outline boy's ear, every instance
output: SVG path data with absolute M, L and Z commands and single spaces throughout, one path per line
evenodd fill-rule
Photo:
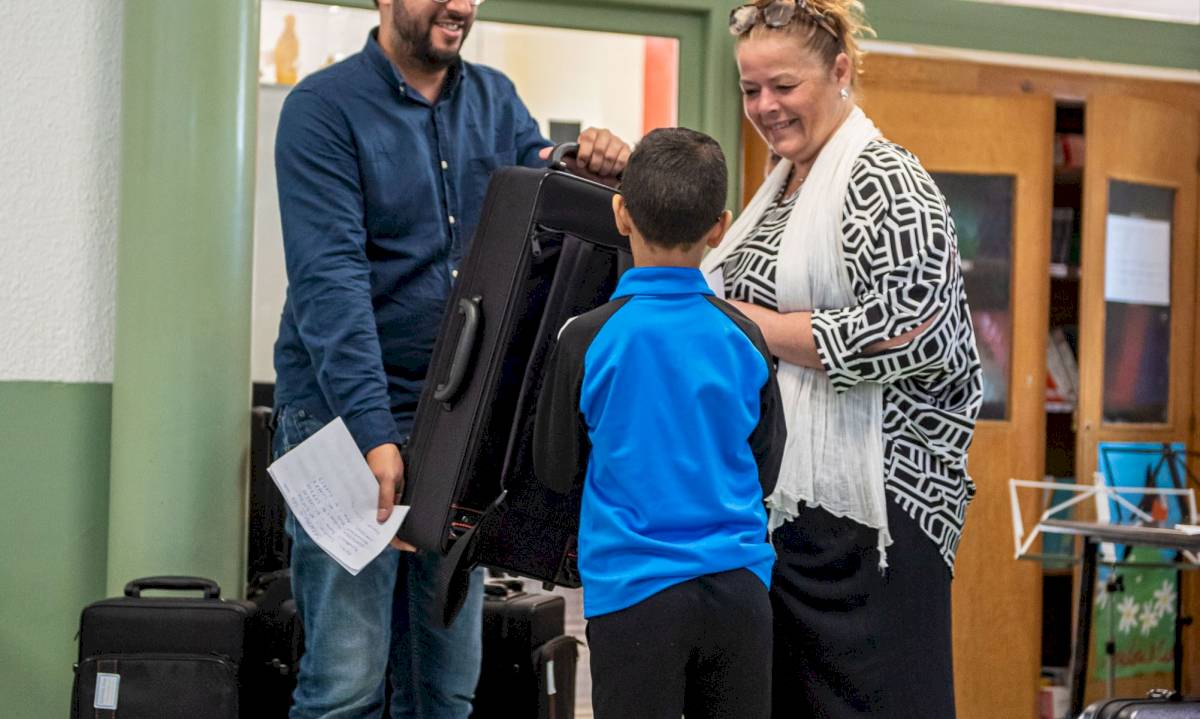
M 727 210 L 722 213 L 717 222 L 710 230 L 705 239 L 705 244 L 711 248 L 716 248 L 721 242 L 728 230 L 732 222 L 732 215 L 731 211 Z
M 612 205 L 616 227 L 618 231 L 622 236 L 629 237 L 632 233 L 632 222 L 628 214 L 623 197 L 621 194 L 615 194 L 612 201 Z

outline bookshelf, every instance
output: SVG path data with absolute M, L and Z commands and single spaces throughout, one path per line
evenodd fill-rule
M 1084 166 L 1086 161 L 1085 106 L 1081 103 L 1058 102 L 1055 107 L 1054 160 L 1049 277 L 1050 289 L 1047 334 L 1047 383 L 1045 437 L 1045 475 L 1048 481 L 1068 481 L 1076 476 L 1079 383 L 1078 344 L 1080 317 L 1081 258 Z M 1048 563 L 1042 566 L 1041 665 L 1045 674 L 1065 676 L 1071 654 L 1073 597 L 1074 593 L 1073 571 L 1070 565 Z M 1043 547 L 1043 555 L 1051 550 Z

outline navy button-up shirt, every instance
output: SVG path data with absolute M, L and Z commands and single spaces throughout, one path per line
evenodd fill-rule
M 548 144 L 508 78 L 492 68 L 460 62 L 451 68 L 439 98 L 432 103 L 410 88 L 380 48 L 373 30 L 363 51 L 304 79 L 286 98 L 277 133 L 276 166 L 289 287 L 275 350 L 276 406 L 294 405 L 325 421 L 341 415 L 361 450 L 400 440 L 409 431 L 439 325 L 456 272 L 478 220 L 489 175 L 497 167 L 516 164 L 541 166 L 538 152 Z

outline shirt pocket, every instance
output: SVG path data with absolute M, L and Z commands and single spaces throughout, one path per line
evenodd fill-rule
M 421 226 L 430 223 L 436 225 L 440 214 L 435 199 L 439 190 L 435 185 L 432 171 L 425 168 L 418 158 L 405 156 L 398 153 L 374 152 L 360 166 L 366 228 L 371 236 L 400 236 L 417 232 L 426 232 L 429 228 Z
M 517 152 L 515 148 L 501 152 L 494 152 L 490 155 L 482 155 L 470 158 L 467 162 L 467 182 L 477 182 L 481 187 L 479 199 L 482 199 L 482 190 L 486 190 L 488 180 L 492 179 L 492 173 L 503 167 L 510 167 L 517 163 Z
M 514 148 L 495 153 L 479 156 L 473 158 L 468 161 L 468 167 L 470 172 L 483 172 L 489 174 L 499 167 L 516 165 L 516 149 Z
M 480 203 L 484 197 L 484 192 L 487 188 L 487 182 L 496 170 L 503 167 L 510 167 L 517 163 L 517 153 L 516 148 L 470 158 L 467 162 L 467 175 L 463 183 L 479 193 L 479 197 L 474 199 L 476 203 Z
M 492 174 L 499 168 L 516 165 L 516 148 L 499 152 L 475 157 L 467 160 L 465 176 L 463 176 L 461 201 L 464 208 L 471 208 L 476 212 L 481 208 L 486 190 Z

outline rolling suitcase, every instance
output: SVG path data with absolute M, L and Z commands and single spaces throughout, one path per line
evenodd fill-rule
M 128 582 L 122 598 L 105 599 L 89 605 L 82 611 L 79 635 L 79 654 L 72 700 L 73 719 L 185 719 L 202 716 L 212 719 L 238 719 L 241 687 L 255 684 L 257 659 L 247 652 L 247 627 L 254 613 L 254 606 L 247 602 L 220 599 L 220 587 L 210 580 L 193 577 L 149 577 Z M 142 597 L 145 590 L 200 590 L 204 598 Z
M 565 600 L 558 595 L 526 593 L 520 581 L 507 580 L 485 584 L 483 612 L 482 668 L 474 702 L 473 719 L 570 719 L 574 713 L 574 690 L 578 643 L 575 638 L 564 635 L 565 617 Z
M 1144 699 L 1106 699 L 1090 705 L 1078 719 L 1200 719 L 1200 701 L 1185 700 L 1177 693 L 1167 690 L 1152 690 Z
M 580 586 L 574 558 L 580 493 L 561 495 L 544 490 L 533 477 L 529 443 L 543 365 L 565 321 L 608 301 L 622 272 L 633 265 L 627 239 L 617 233 L 611 207 L 614 190 L 556 169 L 505 168 L 493 174 L 471 249 L 463 264 L 436 344 L 406 453 L 406 484 L 403 503 L 412 505 L 398 536 L 424 550 L 447 553 L 458 538 L 472 535 L 458 547 L 452 566 L 464 567 L 477 563 L 558 585 Z M 564 148 L 559 147 L 552 162 L 561 158 Z

